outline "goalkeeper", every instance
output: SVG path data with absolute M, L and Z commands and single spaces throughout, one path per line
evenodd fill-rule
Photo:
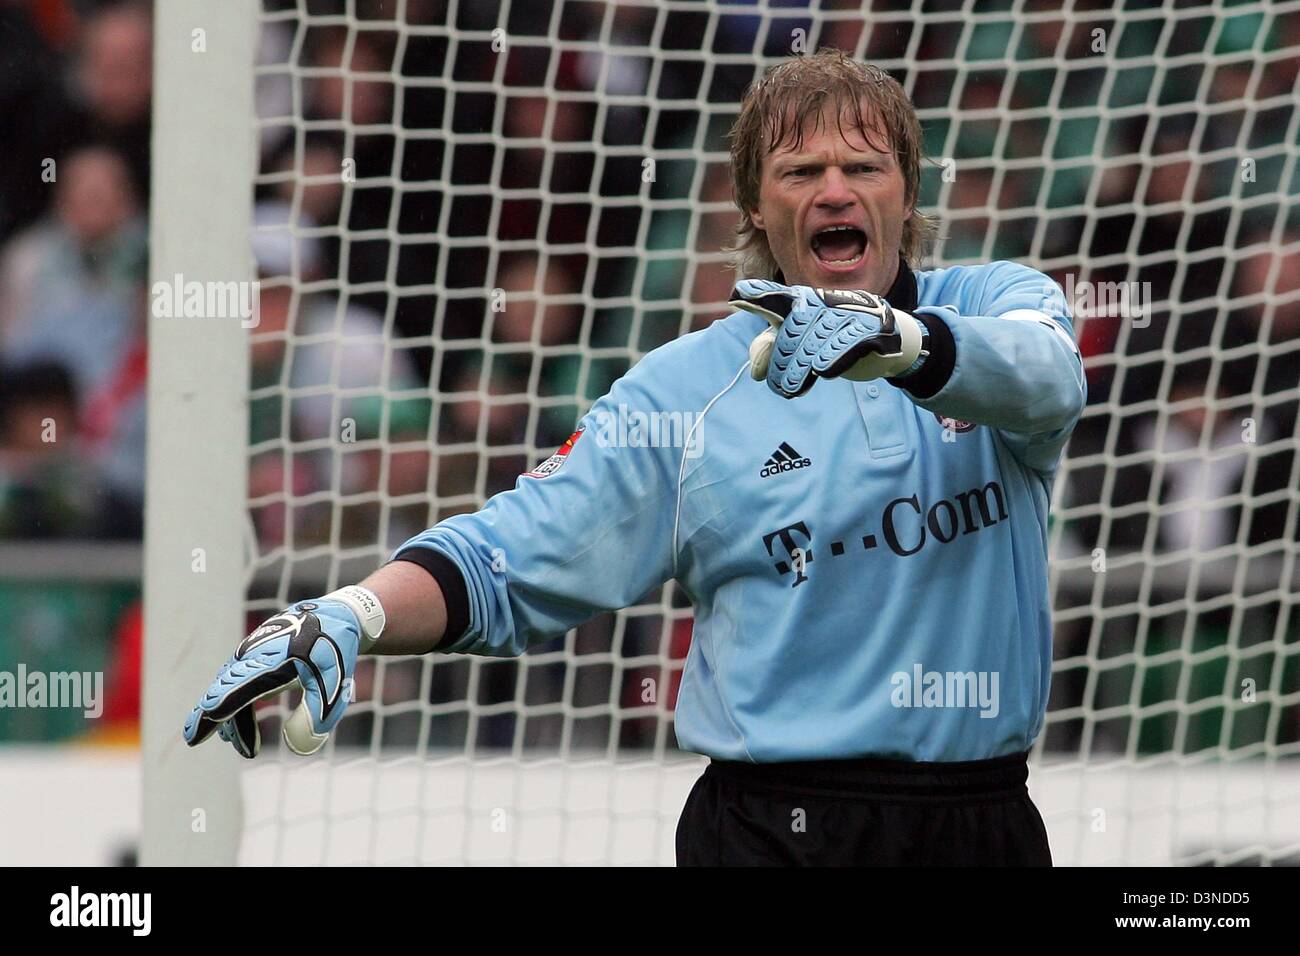
M 781 64 L 749 89 L 731 137 L 742 273 L 727 317 L 651 352 L 597 401 L 562 449 L 476 513 L 451 517 L 412 539 L 362 584 L 293 606 L 264 624 L 242 643 L 185 724 L 186 740 L 195 745 L 216 730 L 247 757 L 259 749 L 252 701 L 300 681 L 306 692 L 284 733 L 295 752 L 318 749 L 343 712 L 358 653 L 518 655 L 602 612 L 627 606 L 670 578 L 679 582 L 694 604 L 694 631 L 674 717 L 679 745 L 712 759 L 687 801 L 676 833 L 679 864 L 1051 865 L 1046 830 L 1027 792 L 1027 752 L 1043 725 L 1052 657 L 1046 534 L 1052 474 L 1086 399 L 1083 372 L 1063 294 L 1046 276 L 1011 262 L 914 272 L 930 223 L 916 210 L 922 155 L 918 120 L 901 87 L 884 72 L 825 50 Z M 674 447 L 620 447 L 618 428 L 636 414 L 680 413 L 691 433 Z

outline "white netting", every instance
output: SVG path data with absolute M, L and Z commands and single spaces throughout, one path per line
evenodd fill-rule
M 1059 475 L 1052 531 L 1058 657 L 1048 724 L 1036 747 L 1033 786 L 1061 863 L 1279 861 L 1299 854 L 1300 634 L 1295 620 L 1297 509 L 1296 404 L 1300 362 L 1300 110 L 1296 106 L 1300 3 L 886 3 L 476 2 L 265 2 L 258 74 L 260 327 L 254 332 L 250 504 L 255 540 L 248 620 L 365 576 L 409 535 L 452 513 L 476 508 L 563 442 L 580 413 L 644 352 L 719 317 L 733 280 L 720 251 L 734 224 L 725 138 L 745 86 L 776 59 L 829 44 L 893 71 L 917 103 L 931 156 L 921 203 L 942 219 L 944 238 L 924 267 L 1011 258 L 1043 270 L 1080 295 L 1076 331 L 1086 355 L 1091 400 Z M 440 657 L 363 662 L 356 699 L 327 753 L 313 762 L 264 762 L 246 776 L 250 804 L 243 858 L 257 862 L 672 861 L 672 828 L 699 762 L 675 751 L 670 712 L 689 637 L 689 605 L 671 585 L 630 610 L 598 619 L 512 662 Z M 277 742 L 281 705 L 264 710 L 263 739 Z

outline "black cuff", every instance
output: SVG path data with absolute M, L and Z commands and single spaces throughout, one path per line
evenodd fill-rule
M 923 321 L 929 333 L 928 356 L 918 371 L 903 378 L 886 378 L 890 384 L 908 391 L 913 397 L 924 400 L 933 397 L 947 384 L 955 367 L 955 343 L 951 330 L 939 315 L 927 311 L 918 317 L 918 321 Z
M 438 651 L 450 646 L 462 637 L 469 625 L 469 609 L 468 594 L 463 575 L 455 563 L 441 553 L 430 548 L 414 547 L 397 554 L 393 560 L 414 563 L 425 569 L 435 580 L 442 591 L 447 615 L 447 622 L 445 634 L 431 650 Z

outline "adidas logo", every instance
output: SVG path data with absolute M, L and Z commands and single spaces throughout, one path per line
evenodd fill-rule
M 767 461 L 760 473 L 761 478 L 773 477 L 781 473 L 803 468 L 810 467 L 812 463 L 809 458 L 803 457 L 786 442 L 783 442 Z

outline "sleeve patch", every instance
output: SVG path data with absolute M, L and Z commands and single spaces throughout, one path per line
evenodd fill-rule
M 554 454 L 531 470 L 523 474 L 527 477 L 545 478 L 559 470 L 562 466 L 584 431 L 585 426 L 579 426 L 576 430 Z

